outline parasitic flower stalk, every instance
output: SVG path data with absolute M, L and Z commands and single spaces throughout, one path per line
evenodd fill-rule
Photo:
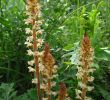
M 78 71 L 76 75 L 78 80 L 78 89 L 76 89 L 76 98 L 79 100 L 91 100 L 91 98 L 86 96 L 87 91 L 91 91 L 94 87 L 92 86 L 88 86 L 88 84 L 94 80 L 94 77 L 91 76 L 91 73 L 96 69 L 92 68 L 93 56 L 93 51 L 90 40 L 87 33 L 85 33 L 83 39 L 81 43 L 80 55 L 80 59 L 79 66 L 77 66 Z
M 67 94 L 67 89 L 65 84 L 64 83 L 60 83 L 60 89 L 58 97 L 58 100 L 66 100 Z
M 25 24 L 30 26 L 29 27 L 29 28 L 24 29 L 26 30 L 26 32 L 27 38 L 25 44 L 26 44 L 28 49 L 27 52 L 30 57 L 31 55 L 32 60 L 30 61 L 28 61 L 29 68 L 29 72 L 33 72 L 35 76 L 35 77 L 36 78 L 32 79 L 32 83 L 35 83 L 37 86 L 37 90 L 38 100 L 41 100 L 40 87 L 40 70 L 41 70 L 39 66 L 40 66 L 39 63 L 39 56 L 40 52 L 37 50 L 42 46 L 43 40 L 37 36 L 40 35 L 41 35 L 43 31 L 40 27 L 42 24 L 42 20 L 40 20 L 41 12 L 40 14 L 40 9 L 39 0 L 27 0 L 26 9 L 26 14 L 28 17 L 29 18 L 25 19 Z
M 57 72 L 57 66 L 55 65 L 55 61 L 50 51 L 50 48 L 48 44 L 46 42 L 45 46 L 42 58 L 42 62 L 44 66 L 44 70 L 42 70 L 43 82 L 41 86 L 41 88 L 45 93 L 44 99 L 47 100 L 51 100 L 51 95 L 57 95 L 55 94 L 57 93 L 52 91 L 52 87 L 56 85 L 56 82 L 52 81 L 52 79 L 58 75 L 54 74 Z
M 61 82 L 60 84 L 60 88 L 58 96 L 58 100 L 71 100 L 70 96 L 69 98 L 68 96 L 67 89 L 65 83 Z

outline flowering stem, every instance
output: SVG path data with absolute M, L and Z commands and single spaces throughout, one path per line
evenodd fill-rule
M 94 79 L 95 78 L 91 76 L 91 73 L 95 70 L 92 68 L 93 56 L 93 50 L 92 48 L 90 39 L 87 33 L 86 34 L 85 32 L 84 37 L 81 43 L 80 56 L 80 61 L 79 65 L 81 65 L 77 67 L 78 69 L 77 76 L 76 74 L 78 81 L 78 89 L 76 89 L 76 98 L 82 100 L 90 99 L 91 98 L 86 96 L 87 91 L 91 91 L 94 87 L 88 86 L 88 83 L 93 81 Z
M 82 81 L 82 83 L 83 83 L 85 87 L 82 88 L 81 100 L 85 100 L 86 93 L 86 89 L 87 85 L 86 87 L 87 81 L 87 73 L 84 73 L 84 77 Z
M 58 100 L 65 100 L 67 93 L 66 85 L 64 83 L 60 83 L 60 92 L 59 90 Z
M 51 96 L 54 95 L 55 97 L 56 93 L 50 89 L 52 89 L 53 86 L 54 88 L 56 81 L 55 83 L 52 79 L 55 77 L 53 76 L 55 73 L 56 68 L 54 64 L 55 64 L 55 61 L 50 51 L 50 47 L 49 47 L 48 43 L 46 43 L 44 49 L 42 60 L 43 66 L 44 64 L 44 69 L 42 73 L 44 82 L 42 83 L 46 86 L 44 87 L 43 88 L 43 89 L 45 92 L 46 93 L 45 98 L 47 100 L 51 100 Z
M 40 74 L 39 71 L 38 58 L 39 57 L 35 56 L 35 60 L 36 68 L 36 76 L 38 81 L 37 85 L 37 89 L 38 99 L 41 100 L 40 89 L 40 76 L 39 78 Z
M 48 79 L 48 92 L 49 92 L 48 96 L 48 100 L 51 100 L 51 94 L 50 96 L 51 90 L 51 79 Z
M 26 30 L 27 38 L 25 43 L 29 49 L 30 50 L 27 50 L 29 56 L 33 56 L 34 59 L 30 61 L 28 61 L 29 66 L 28 69 L 29 67 L 29 72 L 34 72 L 36 76 L 36 78 L 32 80 L 32 84 L 33 83 L 37 84 L 37 92 L 38 100 L 42 100 L 40 90 L 40 71 L 41 65 L 40 67 L 39 53 L 40 53 L 38 49 L 38 48 L 42 46 L 43 41 L 38 36 L 38 34 L 42 34 L 42 31 L 40 26 L 42 25 L 42 21 L 38 18 L 40 18 L 40 7 L 39 0 L 27 0 L 26 13 L 27 16 L 28 14 L 28 18 L 26 19 L 25 20 L 25 24 L 30 25 L 31 25 L 31 28 L 26 28 Z M 35 68 L 32 67 L 36 66 L 35 67 Z
M 41 100 L 40 89 L 40 78 L 39 67 L 38 56 L 36 55 L 34 55 L 35 64 L 36 70 L 36 75 L 38 83 L 37 84 L 37 91 L 38 99 Z M 37 49 L 37 43 L 36 36 L 36 32 L 33 28 L 33 49 L 35 53 Z M 33 27 L 35 24 L 35 20 L 33 18 Z
M 90 68 L 88 60 L 87 61 L 88 57 L 89 53 L 90 55 L 90 43 L 89 45 L 90 41 L 89 38 L 86 32 L 84 35 L 84 38 L 82 44 L 82 48 L 83 54 L 82 55 L 83 69 L 84 71 L 82 79 L 82 83 L 84 86 L 83 88 L 82 86 L 81 100 L 85 100 L 87 88 L 88 78 L 88 73 L 87 75 L 88 71 L 89 66 Z

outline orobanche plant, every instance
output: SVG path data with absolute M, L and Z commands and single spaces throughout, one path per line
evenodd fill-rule
M 32 83 L 38 84 L 37 85 L 37 87 L 38 99 L 41 100 L 40 87 L 40 71 L 44 70 L 43 69 L 43 67 L 40 61 L 39 60 L 39 56 L 42 55 L 42 52 L 39 52 L 38 49 L 42 46 L 43 40 L 40 38 L 38 38 L 42 35 L 43 31 L 40 27 L 41 23 L 42 25 L 42 20 L 40 20 L 41 15 L 39 1 L 37 0 L 27 0 L 26 11 L 26 13 L 28 17 L 29 18 L 25 19 L 25 24 L 30 25 L 30 28 L 26 28 L 27 39 L 26 40 L 25 44 L 27 45 L 28 49 L 27 51 L 29 56 L 32 56 L 32 60 L 28 61 L 29 68 L 29 72 L 34 72 L 35 77 L 32 81 Z
M 79 66 L 77 66 L 78 71 L 76 75 L 78 80 L 78 89 L 76 89 L 76 98 L 79 100 L 91 100 L 91 98 L 86 96 L 87 91 L 90 91 L 94 89 L 94 87 L 92 86 L 87 85 L 94 80 L 94 77 L 90 75 L 92 74 L 90 73 L 93 73 L 95 69 L 93 67 L 92 69 L 93 57 L 94 51 L 91 45 L 91 43 L 89 37 L 87 33 L 85 33 L 81 43 L 81 45 L 79 59 Z

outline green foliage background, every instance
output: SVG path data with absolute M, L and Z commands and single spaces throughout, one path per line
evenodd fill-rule
M 79 45 L 85 31 L 87 31 L 91 39 L 93 47 L 95 51 L 94 60 L 94 66 L 96 70 L 94 74 L 95 79 L 93 84 L 95 87 L 94 91 L 89 94 L 94 100 L 110 100 L 110 5 L 110 0 L 40 0 L 42 7 L 42 16 L 44 20 L 42 27 L 45 31 L 44 32 L 43 39 L 50 44 L 52 52 L 56 60 L 56 64 L 58 64 L 59 68 L 58 72 L 59 76 L 56 80 L 57 84 L 55 90 L 58 90 L 58 86 L 59 82 L 65 82 L 68 88 L 69 96 L 75 100 L 75 88 L 77 87 L 76 72 L 77 57 Z M 36 100 L 36 91 L 34 87 L 31 83 L 31 79 L 32 77 L 30 73 L 28 73 L 27 65 L 28 57 L 26 54 L 26 47 L 24 44 L 26 36 L 25 33 L 25 28 L 27 27 L 24 23 L 24 19 L 26 18 L 25 11 L 25 0 L 1 0 L 0 3 L 0 84 L 1 82 L 0 91 L 0 100 Z

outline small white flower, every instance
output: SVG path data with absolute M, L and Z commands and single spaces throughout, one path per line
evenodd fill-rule
M 54 74 L 53 76 L 52 74 L 52 78 L 54 78 L 58 77 L 58 74 Z
M 76 98 L 79 100 L 81 100 L 81 97 L 78 95 L 76 95 Z
M 38 2 L 36 5 L 37 9 L 40 9 L 41 7 L 41 6 Z
M 42 57 L 44 52 L 43 51 L 41 52 L 36 51 L 35 54 L 37 56 Z
M 38 61 L 41 62 L 42 62 L 42 57 L 38 57 Z
M 45 68 L 43 64 L 39 63 L 39 71 L 41 71 L 41 73 L 44 69 Z
M 58 66 L 56 65 L 53 66 L 55 67 L 53 68 L 58 69 Z
M 52 90 L 51 94 L 55 96 L 59 93 L 56 92 L 53 92 Z
M 95 88 L 92 86 L 88 86 L 87 89 L 89 91 L 91 91 Z
M 83 75 L 83 73 L 79 72 L 81 73 L 77 73 L 77 75 L 76 73 L 77 79 L 81 79 Z
M 41 11 L 39 11 L 38 16 L 39 19 L 42 15 Z
M 85 100 L 92 100 L 91 97 L 87 97 L 86 95 Z
M 32 24 L 32 18 L 30 17 L 24 20 L 26 25 L 30 24 L 31 22 Z M 25 13 L 28 15 L 30 15 L 30 13 L 28 12 Z
M 71 100 L 71 98 L 69 97 L 67 97 L 66 100 Z
M 39 43 L 37 43 L 37 48 L 41 48 L 42 45 Z
M 27 35 L 28 34 L 32 33 L 32 30 L 30 28 L 26 28 L 25 30 Z
M 28 66 L 29 72 L 33 72 L 37 71 L 33 68 L 29 66 L 29 68 Z
M 27 45 L 27 47 L 29 47 L 33 46 L 33 44 L 29 42 L 27 42 L 23 43 Z
M 32 79 L 32 83 L 37 84 L 38 82 L 37 78 L 33 78 L 35 79 Z
M 47 81 L 47 78 L 43 78 L 43 82 L 46 83 L 47 83 L 48 79 Z
M 35 24 L 32 26 L 32 30 L 37 30 L 35 29 L 39 26 Z
M 34 51 L 33 53 L 30 49 L 26 51 L 29 53 L 26 53 L 30 56 L 34 55 Z
M 81 99 L 80 94 L 82 93 L 81 90 L 75 89 L 76 93 L 76 97 L 77 99 Z
M 35 22 L 36 24 L 41 25 L 42 25 L 42 20 L 39 20 Z
M 83 72 L 83 68 L 81 67 L 77 67 L 78 71 L 79 72 Z
M 28 4 L 27 6 L 26 4 L 26 10 L 30 9 L 29 8 Z
M 78 82 L 78 86 L 82 88 L 86 88 L 86 85 L 81 82 Z
M 45 41 L 42 39 L 38 39 L 37 42 L 41 44 Z
M 40 87 L 41 89 L 45 90 L 46 89 L 46 85 L 45 84 L 41 84 Z
M 42 100 L 48 100 L 48 98 L 42 98 Z
M 35 60 L 30 60 L 32 61 L 28 61 L 28 65 L 33 66 L 35 62 L 33 61 Z
M 24 13 L 29 16 L 30 16 L 31 13 L 27 11 Z M 23 20 L 26 21 L 28 19 Z
M 76 93 L 77 94 L 81 94 L 83 92 L 81 90 L 75 89 Z
M 89 73 L 93 73 L 96 69 L 92 68 L 91 67 L 88 71 Z
M 33 36 L 28 36 L 26 40 L 26 41 L 31 42 L 33 41 Z
M 93 82 L 94 78 L 95 77 L 90 76 L 92 77 L 88 77 L 88 81 L 91 82 Z
M 53 68 L 52 71 L 53 73 L 57 73 L 57 69 Z
M 53 81 L 51 84 L 52 87 L 56 86 L 56 82 Z
M 41 30 L 41 29 L 37 31 L 38 34 L 42 34 L 44 30 Z
M 58 66 L 56 65 L 54 65 L 54 68 L 52 70 L 53 73 L 57 73 Z

